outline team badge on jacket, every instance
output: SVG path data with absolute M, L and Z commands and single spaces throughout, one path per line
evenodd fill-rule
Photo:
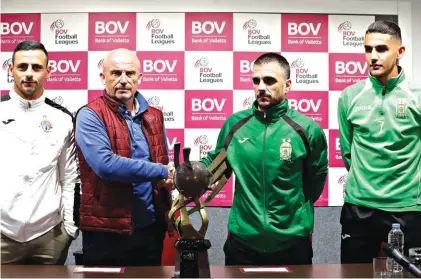
M 51 131 L 52 127 L 52 123 L 48 120 L 47 119 L 45 115 L 44 114 L 43 119 L 40 124 L 41 129 L 46 133 L 49 133 Z
M 404 100 L 400 99 L 397 104 L 396 107 L 396 118 L 406 118 L 406 104 Z
M 280 146 L 280 159 L 286 161 L 292 160 L 291 159 L 292 149 L 291 142 L 290 144 L 291 140 L 289 139 L 284 139 L 283 138 L 282 143 Z

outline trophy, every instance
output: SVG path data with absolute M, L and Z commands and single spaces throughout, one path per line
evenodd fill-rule
M 175 143 L 174 148 L 174 162 L 175 166 L 174 181 L 175 186 L 179 193 L 178 197 L 174 200 L 170 211 L 169 216 L 180 236 L 175 244 L 176 250 L 176 257 L 174 278 L 210 278 L 210 273 L 208 255 L 208 250 L 211 246 L 210 241 L 205 236 L 208 225 L 208 218 L 204 207 L 211 201 L 227 182 L 227 177 L 226 172 L 228 168 L 226 162 L 226 153 L 225 149 L 219 153 L 217 157 L 212 162 L 208 168 L 199 162 L 191 161 L 189 159 L 191 148 L 183 148 L 183 164 L 179 165 L 180 143 Z M 190 222 L 189 215 L 199 211 L 202 223 L 200 229 L 196 230 Z M 198 199 L 209 190 L 213 192 L 202 202 Z M 193 201 L 194 205 L 187 211 L 187 205 Z M 176 219 L 175 213 L 179 211 L 179 215 Z

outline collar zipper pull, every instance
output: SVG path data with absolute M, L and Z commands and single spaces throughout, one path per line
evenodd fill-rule
M 385 96 L 386 92 L 386 85 L 382 90 L 382 95 Z

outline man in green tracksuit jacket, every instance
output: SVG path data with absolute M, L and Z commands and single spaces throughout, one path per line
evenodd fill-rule
M 382 242 L 388 242 L 388 233 L 392 227 L 392 223 L 399 223 L 404 234 L 404 253 L 408 255 L 408 248 L 421 246 L 421 90 L 412 86 L 404 71 L 398 64 L 398 60 L 403 56 L 405 49 L 402 45 L 400 28 L 394 23 L 386 21 L 377 21 L 369 26 L 365 38 L 365 54 L 370 73 L 367 79 L 345 89 L 341 94 L 338 105 L 338 112 L 341 152 L 345 167 L 349 170 L 345 191 L 345 201 L 341 215 L 342 232 L 341 243 L 341 263 L 371 263 L 373 258 L 380 254 Z
M 285 97 L 291 87 L 289 62 L 282 56 L 274 53 L 267 53 L 256 59 L 253 70 L 253 80 L 256 99 L 252 108 L 234 114 L 224 124 L 220 132 L 215 150 L 210 152 L 200 161 L 208 166 L 224 147 L 224 143 L 229 139 L 230 143 L 227 147 L 227 161 L 235 176 L 235 189 L 233 202 L 228 223 L 229 236 L 224 246 L 226 265 L 269 265 L 292 264 L 311 264 L 313 253 L 310 237 L 313 231 L 314 217 L 313 203 L 319 198 L 324 187 L 327 173 L 327 145 L 325 136 L 321 127 L 311 119 L 288 107 L 288 101 Z M 240 120 L 244 122 L 232 136 L 227 135 Z

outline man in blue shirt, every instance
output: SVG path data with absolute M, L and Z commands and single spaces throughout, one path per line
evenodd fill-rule
M 80 214 L 80 220 L 83 239 L 83 250 L 85 265 L 121 266 L 126 265 L 160 265 L 165 233 L 169 228 L 166 217 L 170 207 L 171 197 L 170 192 L 173 187 L 173 164 L 168 162 L 168 149 L 162 112 L 148 105 L 147 101 L 136 89 L 141 77 L 139 60 L 133 52 L 126 49 L 117 49 L 108 53 L 104 59 L 103 70 L 100 75 L 105 85 L 104 94 L 79 110 L 76 121 L 76 142 L 78 147 L 82 187 Z

